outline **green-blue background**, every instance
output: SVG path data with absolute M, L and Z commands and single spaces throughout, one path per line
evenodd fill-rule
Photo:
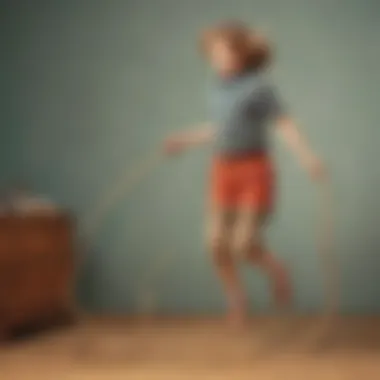
M 346 312 L 375 312 L 380 310 L 380 245 L 379 230 L 380 220 L 379 131 L 380 3 L 375 0 L 119 0 L 32 0 L 5 1 L 1 3 L 1 154 L 0 158 L 1 184 L 7 184 L 11 180 L 24 180 L 36 190 L 71 208 L 80 221 L 121 174 L 153 148 L 170 132 L 186 127 L 205 118 L 204 87 L 209 73 L 195 50 L 198 30 L 219 19 L 238 18 L 260 27 L 276 42 L 278 58 L 273 74 L 284 97 L 317 149 L 330 165 L 335 186 L 337 217 L 337 247 L 343 279 L 342 309 Z M 116 313 L 136 311 L 141 295 L 142 280 L 157 262 L 167 259 L 164 269 L 152 286 L 157 310 L 163 312 L 213 312 L 223 310 L 223 299 L 208 258 L 202 247 L 203 198 L 209 152 L 204 150 L 165 164 L 110 211 L 92 246 L 81 274 L 78 293 L 83 304 L 88 308 Z M 274 142 L 276 159 L 280 174 L 279 208 L 269 234 L 272 246 L 289 266 L 295 283 L 297 309 L 303 311 L 317 310 L 322 302 L 321 275 L 315 247 L 315 224 L 317 193 L 291 156 L 278 142 Z M 265 280 L 257 273 L 250 276 L 246 269 L 245 275 L 255 310 L 268 311 L 269 299 Z

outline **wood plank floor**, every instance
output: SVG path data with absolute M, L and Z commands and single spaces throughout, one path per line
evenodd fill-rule
M 380 318 L 343 318 L 333 324 L 327 324 L 315 318 L 258 318 L 251 321 L 250 327 L 244 331 L 235 331 L 227 328 L 222 321 L 201 319 L 187 320 L 158 320 L 151 322 L 124 320 L 95 320 L 83 322 L 75 327 L 47 333 L 21 341 L 3 345 L 0 349 L 0 380 L 76 380 L 161 379 L 170 380 L 205 379 L 312 380 L 362 380 L 380 380 Z

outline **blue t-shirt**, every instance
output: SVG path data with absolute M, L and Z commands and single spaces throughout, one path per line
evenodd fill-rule
M 229 79 L 218 79 L 215 84 L 211 96 L 211 108 L 212 118 L 217 128 L 215 146 L 215 150 L 217 154 L 226 155 L 236 155 L 266 151 L 268 148 L 267 136 L 268 132 L 268 127 L 272 121 L 283 113 L 283 108 L 277 97 L 274 89 L 267 81 L 265 77 L 252 72 L 248 72 Z

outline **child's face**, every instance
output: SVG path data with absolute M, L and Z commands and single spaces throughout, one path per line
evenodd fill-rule
M 227 42 L 221 39 L 217 39 L 210 45 L 210 61 L 213 68 L 222 76 L 230 76 L 240 71 L 241 67 L 241 61 L 231 47 Z

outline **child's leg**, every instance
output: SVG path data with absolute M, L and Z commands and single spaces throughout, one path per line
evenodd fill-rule
M 279 306 L 284 307 L 290 304 L 292 294 L 291 283 L 288 272 L 285 267 L 281 262 L 273 253 L 266 249 L 265 244 L 260 243 L 248 253 L 247 260 L 253 265 L 260 267 L 268 276 L 272 284 L 275 298 Z
M 243 322 L 246 314 L 246 301 L 244 292 L 234 260 L 230 250 L 230 230 L 231 226 L 230 213 L 221 207 L 214 206 L 210 212 L 207 229 L 207 237 L 209 249 L 211 252 L 214 264 L 218 275 L 223 285 L 228 302 L 229 314 L 232 322 L 237 323 Z
M 245 259 L 250 263 L 261 268 L 268 276 L 272 282 L 275 298 L 280 305 L 285 305 L 289 303 L 291 295 L 291 287 L 288 274 L 283 264 L 270 252 L 265 248 L 263 236 L 263 218 L 254 211 L 252 207 L 242 207 L 239 212 L 235 228 L 233 249 L 234 253 Z

